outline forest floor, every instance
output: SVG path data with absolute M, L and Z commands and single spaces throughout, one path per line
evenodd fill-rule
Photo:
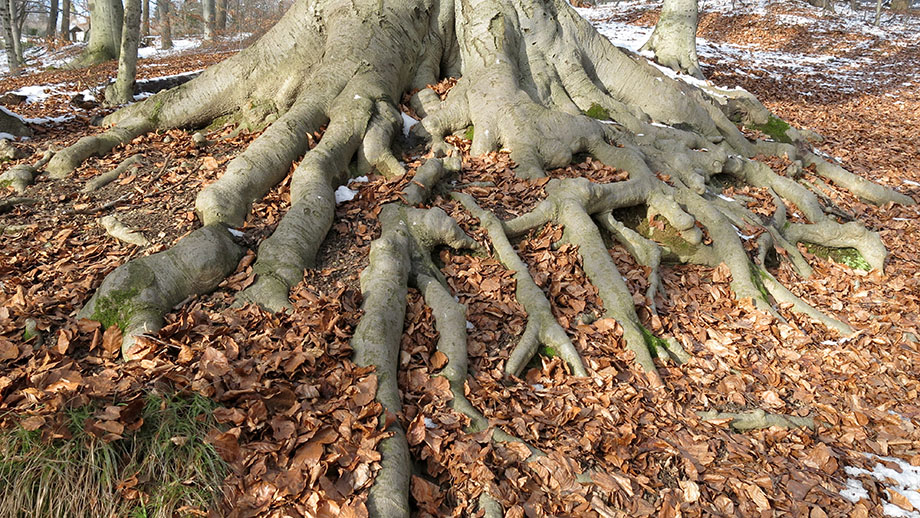
M 866 205 L 847 192 L 828 190 L 826 196 L 881 235 L 890 252 L 885 273 L 865 272 L 803 251 L 816 269 L 813 278 L 800 279 L 786 263 L 773 273 L 799 296 L 860 331 L 847 339 L 780 308 L 782 323 L 733 300 L 727 270 L 675 264 L 661 269 L 667 296 L 657 299 L 658 316 L 647 311 L 646 273 L 620 245 L 609 250 L 632 290 L 645 327 L 677 338 L 693 356 L 687 364 L 661 366 L 665 390 L 652 390 L 635 369 L 615 322 L 602 318 L 585 325 L 580 317 L 604 312 L 572 246 L 553 247 L 562 230 L 551 225 L 515 243 L 592 374 L 586 378 L 571 377 L 560 359 L 547 350 L 515 383 L 504 379 L 501 368 L 527 319 L 514 297 L 514 276 L 493 258 L 441 251 L 442 270 L 458 300 L 467 306 L 470 365 L 469 398 L 493 423 L 552 454 L 528 465 L 520 448 L 492 446 L 486 434 L 466 435 L 463 417 L 450 409 L 432 318 L 417 292 L 411 289 L 401 356 L 402 421 L 419 464 L 411 494 L 418 516 L 472 515 L 481 486 L 491 483 L 508 516 L 901 516 L 920 517 L 920 208 Z M 273 316 L 254 307 L 230 308 L 235 293 L 253 281 L 251 251 L 216 292 L 180 303 L 140 361 L 119 362 L 117 332 L 73 317 L 108 273 L 131 258 L 164 250 L 195 228 L 194 198 L 256 134 L 219 127 L 200 129 L 212 144 L 196 147 L 192 131 L 174 130 L 140 137 L 103 158 L 91 158 L 66 182 L 41 177 L 22 195 L 35 200 L 0 215 L 0 426 L 26 428 L 49 440 L 69 436 L 66 409 L 95 403 L 99 409 L 88 422 L 89 433 L 108 443 L 125 439 L 136 422 L 119 410 L 152 390 L 196 393 L 216 401 L 219 427 L 208 439 L 231 467 L 219 512 L 240 516 L 366 516 L 364 502 L 379 461 L 374 374 L 351 363 L 349 341 L 362 312 L 358 275 L 367 263 L 369 244 L 379 233 L 375 210 L 397 197 L 408 180 L 370 176 L 339 188 L 335 223 L 321 250 L 317 265 L 292 292 L 294 311 Z M 855 172 L 920 200 L 920 16 L 887 15 L 880 29 L 861 22 L 867 13 L 829 14 L 800 2 L 745 4 L 703 2 L 700 29 L 702 70 L 716 85 L 749 89 L 781 118 L 825 136 L 818 148 Z M 62 146 L 100 130 L 88 123 L 107 111 L 94 102 L 116 68 L 111 62 L 81 71 L 44 70 L 0 79 L 0 99 L 1 105 L 33 121 L 34 138 L 16 144 L 27 156 L 0 164 L 0 173 L 19 163 L 34 162 L 48 146 Z M 546 180 L 516 180 L 506 153 L 465 158 L 455 184 L 503 219 L 524 212 L 543 197 Z M 637 48 L 656 21 L 658 4 L 626 2 L 580 11 L 617 42 Z M 818 428 L 734 433 L 725 422 L 703 422 L 695 412 L 757 410 L 814 417 Z M 140 78 L 197 71 L 234 53 L 234 48 L 201 48 L 140 60 Z M 273 231 L 289 203 L 286 180 L 256 205 L 242 230 L 254 244 Z M 148 247 L 128 245 L 108 236 L 96 219 L 111 214 L 146 237 Z M 549 172 L 551 177 L 583 176 L 608 183 L 626 175 L 590 161 Z M 82 193 L 86 181 L 138 153 L 141 162 L 98 192 Z M 434 199 L 478 241 L 488 241 L 467 212 L 443 194 Z M 587 468 L 610 475 L 597 486 L 580 486 L 573 477 Z M 123 498 L 142 499 L 146 487 L 135 479 L 120 485 Z M 767 193 L 739 187 L 737 194 L 768 201 Z M 23 338 L 28 319 L 36 321 L 39 337 Z M 422 157 L 406 154 L 405 161 L 413 171 Z M 455 137 L 465 154 L 470 142 Z M 4 186 L 3 198 L 18 195 Z

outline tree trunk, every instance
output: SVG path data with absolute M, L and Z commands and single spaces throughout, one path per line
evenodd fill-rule
M 141 14 L 141 0 L 126 0 L 124 22 L 120 52 L 118 71 L 116 81 L 106 89 L 105 95 L 106 103 L 110 105 L 126 104 L 132 100 L 136 74 Z
M 150 0 L 143 0 L 143 20 L 142 25 L 141 36 L 145 38 L 150 35 Z
M 877 0 L 876 6 L 875 13 L 874 25 L 878 26 L 880 23 L 882 7 L 883 0 Z
M 110 60 L 118 58 L 121 44 L 124 11 L 121 0 L 94 0 L 91 15 L 91 27 L 88 45 L 81 56 L 71 63 L 68 67 L 75 68 L 89 66 Z
M 18 0 L 8 0 L 8 3 L 12 18 L 12 29 L 13 47 L 19 64 L 24 64 L 24 59 L 22 47 L 21 34 L 24 18 L 21 8 L 23 4 Z
M 468 195 L 455 197 L 486 231 L 497 259 L 515 272 L 516 296 L 528 313 L 527 326 L 504 367 L 506 374 L 517 375 L 541 345 L 554 347 L 576 376 L 589 372 L 509 239 L 551 224 L 563 227 L 562 239 L 578 251 L 586 276 L 597 289 L 606 317 L 618 322 L 623 338 L 615 338 L 653 388 L 665 384 L 654 358 L 686 358 L 676 341 L 653 336 L 637 314 L 636 300 L 608 250 L 602 229 L 626 243 L 630 254 L 648 270 L 649 298 L 662 290 L 657 271 L 661 258 L 728 269 L 736 298 L 777 319 L 780 307 L 800 312 L 840 334 L 850 333 L 849 326 L 816 310 L 777 283 L 765 268 L 765 255 L 779 247 L 804 276 L 808 266 L 795 244 L 802 242 L 856 248 L 872 267 L 882 272 L 887 254 L 879 236 L 855 221 L 843 224 L 827 215 L 817 195 L 794 180 L 798 172 L 780 176 L 755 157 L 780 156 L 874 203 L 913 203 L 912 198 L 866 180 L 820 158 L 797 130 L 776 118 L 749 93 L 671 78 L 641 57 L 614 47 L 564 0 L 297 0 L 282 19 L 254 44 L 183 85 L 117 111 L 103 121 L 111 130 L 84 138 L 56 154 L 45 167 L 50 178 L 66 178 L 90 155 L 99 155 L 150 131 L 207 125 L 217 119 L 265 129 L 199 193 L 194 205 L 202 226 L 167 251 L 129 261 L 111 273 L 77 316 L 92 319 L 117 296 L 121 306 L 142 309 L 119 316 L 124 358 L 134 360 L 136 338 L 162 328 L 165 315 L 186 298 L 212 290 L 235 269 L 243 252 L 230 229 L 244 225 L 254 204 L 290 175 L 289 208 L 270 236 L 261 242 L 252 268 L 253 282 L 237 295 L 238 304 L 254 303 L 272 311 L 291 310 L 290 289 L 303 281 L 335 219 L 335 190 L 346 182 L 352 169 L 392 176 L 408 174 L 391 145 L 402 136 L 403 118 L 397 105 L 405 94 L 421 121 L 413 130 L 435 156 L 418 169 L 401 196 L 379 210 L 380 237 L 372 243 L 362 280 L 363 314 L 351 340 L 355 364 L 376 367 L 378 402 L 389 416 L 400 416 L 400 341 L 409 284 L 417 288 L 434 315 L 447 365 L 441 373 L 450 386 L 452 407 L 468 416 L 473 433 L 490 429 L 489 420 L 466 399 L 467 357 L 465 314 L 432 257 L 437 247 L 479 248 L 442 209 L 426 205 L 443 175 L 463 175 L 454 135 L 474 127 L 469 151 L 473 156 L 508 148 L 517 176 L 539 178 L 584 153 L 629 175 L 627 180 L 603 184 L 580 177 L 545 182 L 545 198 L 531 211 L 502 222 Z M 389 436 L 380 445 L 381 466 L 366 498 L 371 517 L 404 518 L 410 514 L 409 490 L 412 465 L 403 422 L 397 418 L 383 421 Z M 721 174 L 775 193 L 776 210 L 764 218 L 722 193 Z M 668 229 L 668 235 L 628 229 L 614 217 L 618 209 L 633 209 Z M 764 236 L 753 253 L 746 249 L 737 225 L 757 227 Z M 427 86 L 445 78 L 458 78 L 444 99 Z M 786 202 L 796 207 L 809 223 L 786 222 Z M 749 140 L 737 125 L 769 135 L 769 140 Z M 497 426 L 491 440 L 522 442 Z M 545 453 L 525 443 L 531 461 Z M 501 515 L 499 503 L 486 505 Z
M 673 70 L 685 73 L 701 79 L 703 75 L 700 68 L 696 50 L 696 36 L 698 25 L 698 0 L 664 0 L 659 19 L 650 38 L 643 46 L 641 50 L 653 52 L 658 63 Z
M 215 29 L 218 33 L 226 30 L 227 18 L 227 10 L 228 0 L 216 0 L 216 8 Z
M 51 38 L 55 38 L 57 30 L 58 14 L 58 0 L 50 0 L 49 11 L 49 15 L 45 31 L 46 37 Z
M 12 13 L 9 3 L 4 0 L 0 0 L 0 26 L 2 24 L 4 49 L 7 56 L 8 67 L 12 73 L 18 72 L 20 68 L 20 61 L 15 49 L 14 38 Z
M 215 19 L 215 0 L 201 0 L 203 24 L 203 33 L 206 40 L 211 41 L 214 39 Z
M 62 38 L 66 41 L 71 41 L 71 35 L 70 31 L 71 27 L 70 21 L 71 17 L 71 0 L 63 0 L 61 23 L 61 32 Z
M 173 45 L 171 34 L 171 16 L 170 12 L 171 8 L 170 0 L 157 0 L 157 16 L 159 28 L 160 42 L 160 50 L 166 50 L 171 49 Z

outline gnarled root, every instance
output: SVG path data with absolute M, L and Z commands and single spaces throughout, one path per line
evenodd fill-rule
M 729 425 L 734 431 L 742 432 L 773 427 L 786 428 L 796 428 L 801 427 L 815 430 L 815 424 L 813 419 L 772 413 L 768 413 L 761 409 L 744 412 L 727 412 L 709 411 L 696 413 L 699 417 L 706 421 L 729 420 Z
M 130 261 L 109 274 L 94 295 L 76 316 L 102 322 L 104 326 L 118 325 L 123 330 L 122 353 L 126 360 L 134 359 L 136 355 L 132 349 L 138 336 L 155 332 L 163 326 L 163 316 L 177 304 L 190 296 L 206 293 L 214 289 L 237 265 L 243 254 L 243 248 L 235 243 L 229 230 L 219 224 L 198 229 L 185 237 L 169 250 Z

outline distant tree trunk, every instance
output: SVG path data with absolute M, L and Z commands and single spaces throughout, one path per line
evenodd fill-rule
M 160 41 L 160 49 L 165 50 L 171 49 L 173 46 L 171 35 L 170 10 L 170 0 L 157 0 L 157 13 L 161 43 Z
M 18 0 L 8 0 L 8 4 L 11 15 L 11 23 L 13 43 L 14 50 L 19 64 L 24 63 L 24 59 L 21 42 L 21 34 L 23 22 L 25 17 L 20 12 L 20 7 Z
M 106 61 L 117 58 L 119 54 L 124 13 L 121 0 L 95 0 L 92 7 L 91 16 L 91 28 L 88 44 L 82 55 L 68 66 L 74 68 L 89 66 Z
M 215 14 L 215 0 L 202 0 L 201 2 L 203 19 L 204 21 L 204 38 L 207 40 L 214 40 Z
M 62 6 L 61 29 L 62 36 L 65 41 L 71 41 L 70 25 L 71 5 L 71 0 L 63 0 Z
M 146 38 L 150 35 L 150 0 L 143 0 L 143 13 L 142 32 L 142 36 Z
M 49 15 L 45 31 L 46 37 L 53 38 L 56 36 L 57 23 L 58 19 L 58 13 L 59 5 L 58 0 L 50 0 L 49 11 Z
M 910 4 L 909 0 L 891 0 L 890 8 L 894 11 L 899 12 L 905 12 L 909 9 Z
M 227 18 L 227 6 L 228 0 L 216 0 L 216 7 L 215 30 L 219 32 L 226 30 Z
M 698 26 L 698 5 L 697 0 L 664 0 L 659 20 L 651 36 L 641 49 L 654 52 L 657 63 L 675 70 L 686 73 L 698 78 L 703 78 L 699 65 L 696 49 L 696 34 Z
M 20 61 L 15 49 L 14 40 L 12 12 L 8 1 L 0 0 L 0 25 L 2 25 L 4 47 L 7 57 L 9 70 L 14 73 L 19 71 L 20 67 Z
M 876 7 L 876 12 L 875 16 L 874 25 L 878 26 L 880 24 L 880 20 L 882 7 L 882 0 L 877 0 Z
M 126 104 L 132 100 L 136 74 L 139 37 L 141 17 L 141 0 L 126 0 L 119 61 L 118 72 L 115 83 L 108 87 L 105 93 L 106 103 L 110 105 Z

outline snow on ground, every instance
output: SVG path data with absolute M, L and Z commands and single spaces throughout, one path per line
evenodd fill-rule
M 833 85 L 843 93 L 854 92 L 853 88 L 844 85 L 851 84 L 867 75 L 896 75 L 907 79 L 920 78 L 920 70 L 906 70 L 902 67 L 893 67 L 889 70 L 879 70 L 876 61 L 867 57 L 850 58 L 825 54 L 810 54 L 765 50 L 753 45 L 740 45 L 697 38 L 697 51 L 702 62 L 735 66 L 743 62 L 745 69 L 763 72 L 779 82 L 791 76 L 813 76 L 828 85 Z M 732 0 L 701 0 L 701 12 L 721 12 L 728 16 L 741 16 L 746 14 L 770 16 L 787 25 L 803 27 L 810 31 L 831 32 L 835 31 L 887 38 L 895 48 L 920 43 L 920 17 L 888 15 L 892 18 L 878 28 L 863 19 L 864 13 L 851 11 L 848 7 L 838 7 L 838 13 L 829 13 L 803 4 L 812 16 L 777 13 L 768 13 L 768 7 L 780 3 L 768 0 L 732 4 Z M 578 12 L 590 21 L 605 36 L 618 46 L 637 52 L 650 36 L 653 28 L 634 25 L 616 19 L 619 14 L 658 8 L 642 0 L 623 0 L 616 3 L 590 8 L 578 8 Z M 872 44 L 873 39 L 865 39 L 855 43 L 851 49 L 855 55 Z M 782 6 L 797 6 L 787 0 Z M 802 95 L 811 95 L 806 90 Z M 739 74 L 746 73 L 736 69 Z
M 141 59 L 155 58 L 178 54 L 201 47 L 202 39 L 193 38 L 183 39 L 173 39 L 173 48 L 166 50 L 159 49 L 159 38 L 157 37 L 150 46 L 145 47 L 138 49 L 138 57 Z
M 890 501 L 883 506 L 883 512 L 885 516 L 910 518 L 920 518 L 920 512 L 915 510 L 920 508 L 920 467 L 914 466 L 902 459 L 865 454 L 867 458 L 879 460 L 871 470 L 850 466 L 845 466 L 845 471 L 849 477 L 844 488 L 839 494 L 844 498 L 855 503 L 863 499 L 869 499 L 869 494 L 862 482 L 856 478 L 862 475 L 867 475 L 876 480 L 882 492 L 883 496 Z M 896 498 L 913 509 L 909 510 L 890 502 Z

